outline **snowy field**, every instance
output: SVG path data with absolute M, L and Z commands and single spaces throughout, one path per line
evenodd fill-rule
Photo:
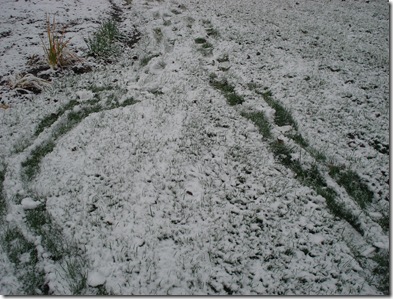
M 380 0 L 306 0 L 288 1 L 266 0 L 102 0 L 30 1 L 0 0 L 0 242 L 0 293 L 4 295 L 31 294 L 72 295 L 381 295 L 389 292 L 389 2 Z M 62 70 L 51 70 L 46 66 L 41 36 L 45 44 L 46 20 L 48 13 L 71 39 L 69 47 L 83 60 L 79 65 Z M 88 56 L 86 41 L 108 17 L 114 19 L 121 32 L 120 51 L 108 61 Z M 34 75 L 43 91 L 24 88 L 25 73 Z

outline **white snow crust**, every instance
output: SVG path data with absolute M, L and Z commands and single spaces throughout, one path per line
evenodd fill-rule
M 131 6 L 120 0 L 15 1 L 0 0 L 0 75 L 4 81 L 15 72 L 25 72 L 27 56 L 34 54 L 43 55 L 39 35 L 45 33 L 45 14 L 55 14 L 60 24 L 67 26 L 73 49 L 81 55 L 87 48 L 82 38 L 90 35 L 105 16 L 109 17 L 114 5 L 121 9 L 120 29 L 130 33 L 135 26 L 141 33 L 141 40 L 132 48 L 126 48 L 113 64 L 99 65 L 92 72 L 55 78 L 50 89 L 38 95 L 21 95 L 0 85 L 1 102 L 9 108 L 0 110 L 0 161 L 6 171 L 3 186 L 6 209 L 1 226 L 18 228 L 38 252 L 37 268 L 44 273 L 45 285 L 53 295 L 71 295 L 74 284 L 67 278 L 65 256 L 56 260 L 45 245 L 41 236 L 28 225 L 26 214 L 43 205 L 61 234 L 64 247 L 73 246 L 84 263 L 81 272 L 87 280 L 82 295 L 96 295 L 99 288 L 113 295 L 382 295 L 373 278 L 371 260 L 361 263 L 354 257 L 356 252 L 366 258 L 389 248 L 389 236 L 377 222 L 389 208 L 389 153 L 384 152 L 384 145 L 389 145 L 389 54 L 388 50 L 389 8 L 387 1 L 355 1 L 197 0 L 133 0 Z M 363 236 L 348 223 L 330 213 L 324 198 L 298 180 L 293 172 L 278 162 L 255 125 L 240 114 L 244 109 L 263 112 L 273 121 L 275 111 L 247 87 L 252 83 L 269 88 L 276 99 L 291 111 L 300 132 L 316 150 L 323 151 L 332 162 L 346 165 L 357 172 L 374 194 L 372 202 L 364 212 L 324 170 L 327 183 L 339 194 L 339 199 L 357 215 L 364 231 Z M 24 179 L 22 165 L 35 149 L 53 138 L 59 120 L 35 137 L 34 132 L 41 119 L 58 111 L 72 100 L 77 100 L 76 112 L 100 95 L 91 86 L 112 86 L 109 91 L 100 94 L 102 103 L 117 96 L 121 103 L 132 97 L 136 104 L 92 113 L 67 133 L 56 140 L 53 150 L 42 158 L 38 174 L 29 182 Z M 0 248 L 0 294 L 23 294 L 24 284 L 3 243 Z M 221 93 L 208 83 L 212 72 L 226 78 L 246 100 L 242 105 L 229 106 Z M 214 48 L 211 56 L 202 54 L 194 40 L 199 37 L 207 38 Z M 272 128 L 281 142 L 291 143 L 283 134 L 293 130 L 291 126 Z M 300 151 L 293 158 L 308 163 L 313 159 Z M 218 37 L 209 36 L 206 30 L 209 26 L 220 32 Z M 140 62 L 146 56 L 155 56 L 145 66 Z M 224 63 L 216 62 L 223 54 L 230 60 Z M 158 27 L 163 38 L 154 37 Z M 20 263 L 30 262 L 26 254 Z

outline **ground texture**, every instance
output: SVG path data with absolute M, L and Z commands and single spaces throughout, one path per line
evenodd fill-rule
M 379 295 L 388 293 L 389 207 L 389 7 L 387 1 L 322 1 L 300 0 L 293 2 L 269 0 L 175 1 L 95 1 L 93 7 L 90 1 L 20 1 L 0 0 L 0 73 L 0 153 L 1 211 L 0 293 L 5 294 L 219 295 Z M 43 52 L 40 37 L 45 31 L 45 13 L 55 15 L 60 26 L 66 26 L 73 50 L 82 57 L 86 51 L 85 38 L 90 37 L 104 18 L 114 18 L 123 34 L 121 53 L 107 61 L 87 57 L 80 68 L 54 71 L 36 67 Z M 41 92 L 31 91 L 11 85 L 28 72 L 51 83 Z M 270 130 L 261 130 L 262 118 L 254 119 L 251 115 L 262 115 Z M 284 120 L 278 119 L 282 110 L 288 114 Z

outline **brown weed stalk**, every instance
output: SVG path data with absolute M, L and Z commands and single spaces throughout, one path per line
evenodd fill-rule
M 42 38 L 41 39 L 45 53 L 47 61 L 49 65 L 52 69 L 56 69 L 58 67 L 64 67 L 72 64 L 80 60 L 76 54 L 72 52 L 69 48 L 69 43 L 71 38 L 65 39 L 65 28 L 63 28 L 62 33 L 56 32 L 56 24 L 55 17 L 53 17 L 53 21 L 51 25 L 49 16 L 47 16 L 47 39 L 49 44 L 50 45 L 46 46 Z

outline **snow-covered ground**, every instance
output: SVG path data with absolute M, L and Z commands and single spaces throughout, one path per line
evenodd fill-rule
M 45 293 L 49 294 L 178 295 L 232 294 L 237 295 L 382 295 L 378 287 L 381 276 L 375 274 L 375 257 L 389 249 L 389 234 L 380 224 L 389 214 L 389 6 L 387 1 L 298 0 L 294 1 L 260 0 L 176 0 L 95 1 L 28 1 L 0 0 L 0 82 L 0 171 L 4 172 L 3 193 L 5 208 L 1 221 L 0 294 Z M 40 37 L 45 32 L 46 13 L 55 16 L 58 23 L 67 27 L 73 50 L 82 56 L 86 49 L 84 39 L 91 35 L 104 19 L 115 13 L 119 20 L 119 27 L 127 37 L 140 33 L 140 40 L 109 65 L 88 59 L 93 72 L 53 76 L 50 88 L 39 94 L 21 94 L 7 85 L 16 73 L 28 71 L 27 59 L 43 53 Z M 330 188 L 334 189 L 342 203 L 357 217 L 362 233 L 329 211 L 325 198 L 299 180 L 294 172 L 280 163 L 256 126 L 241 114 L 245 111 L 263 111 L 271 121 L 274 136 L 295 149 L 295 143 L 282 135 L 288 128 L 273 125 L 274 112 L 257 90 L 270 90 L 274 98 L 291 112 L 298 125 L 298 130 L 312 148 L 327 156 L 326 164 L 317 161 L 305 150 L 297 147 L 295 158 L 305 165 L 316 163 Z M 328 163 L 343 166 L 355 172 L 373 193 L 373 200 L 363 209 L 328 173 Z M 226 79 L 245 100 L 241 105 L 229 106 L 223 94 L 209 84 L 213 74 Z M 99 102 L 100 108 L 64 134 L 58 134 L 71 112 L 77 113 Z M 55 147 L 40 157 L 38 173 L 32 177 L 26 176 L 26 161 L 51 141 Z M 36 135 L 38 125 L 49 115 L 56 115 L 56 120 Z M 210 44 L 208 49 L 195 42 L 196 38 L 205 38 Z M 136 102 L 131 105 L 124 105 L 131 97 Z M 21 253 L 12 258 L 12 251 Z

